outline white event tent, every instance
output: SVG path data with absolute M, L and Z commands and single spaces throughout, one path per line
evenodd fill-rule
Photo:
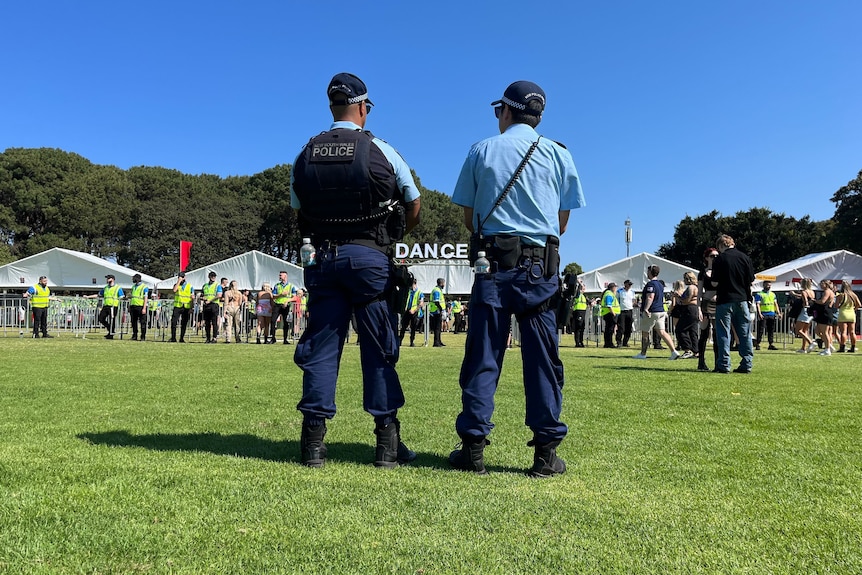
M 268 282 L 271 286 L 276 284 L 279 280 L 279 271 L 287 271 L 288 281 L 298 287 L 304 287 L 304 280 L 302 268 L 278 258 L 265 254 L 256 250 L 252 251 L 186 272 L 186 279 L 195 290 L 200 290 L 204 283 L 208 281 L 209 272 L 216 272 L 216 282 L 225 277 L 232 281 L 236 279 L 238 289 L 260 290 L 264 282 Z M 168 290 L 172 289 L 177 279 L 177 275 L 162 281 L 157 286 L 159 290 Z
M 660 269 L 658 278 L 664 281 L 669 289 L 673 282 L 677 280 L 682 280 L 684 273 L 690 271 L 698 274 L 698 270 L 646 252 L 642 252 L 635 255 L 587 272 L 582 273 L 578 277 L 585 285 L 586 293 L 602 293 L 610 282 L 616 283 L 618 287 L 622 287 L 624 280 L 629 279 L 633 282 L 632 288 L 637 292 L 641 291 L 647 282 L 647 267 L 651 265 L 658 265 Z
M 777 292 L 792 291 L 800 289 L 799 281 L 803 278 L 810 278 L 817 282 L 826 279 L 838 284 L 842 280 L 849 280 L 856 290 L 862 285 L 862 256 L 846 250 L 829 251 L 807 255 L 757 273 L 758 278 L 753 284 L 756 289 L 761 289 L 763 279 L 774 279 L 772 289 Z
M 51 290 L 90 291 L 98 290 L 106 285 L 105 275 L 113 274 L 118 285 L 125 287 L 132 286 L 132 278 L 138 271 L 90 254 L 62 248 L 53 248 L 43 252 L 0 266 L 0 288 L 25 290 L 38 282 L 40 276 L 46 276 Z M 161 281 L 157 278 L 141 273 L 142 281 L 152 287 Z
M 417 287 L 423 292 L 428 293 L 435 287 L 438 278 L 443 278 L 446 283 L 444 291 L 446 294 L 461 295 L 471 294 L 473 279 L 472 267 L 467 259 L 429 260 L 411 265 L 407 267 L 417 280 Z

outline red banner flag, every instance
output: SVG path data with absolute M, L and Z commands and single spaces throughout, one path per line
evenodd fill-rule
M 180 241 L 180 271 L 186 271 L 189 265 L 190 261 L 190 254 L 192 246 L 192 242 L 186 241 Z

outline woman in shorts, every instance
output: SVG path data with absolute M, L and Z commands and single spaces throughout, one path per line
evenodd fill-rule
M 799 313 L 795 316 L 794 330 L 795 334 L 802 339 L 802 347 L 796 353 L 808 353 L 816 349 L 816 345 L 809 334 L 811 319 L 808 310 L 811 304 L 816 299 L 815 294 L 812 288 L 814 282 L 809 278 L 803 278 L 800 283 L 801 292 L 790 292 L 791 297 L 797 298 L 798 302 L 791 309 L 799 304 Z

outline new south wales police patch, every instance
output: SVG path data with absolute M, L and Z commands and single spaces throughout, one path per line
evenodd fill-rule
M 338 162 L 353 161 L 356 149 L 355 142 L 323 142 L 321 143 L 313 143 L 311 151 L 311 162 Z

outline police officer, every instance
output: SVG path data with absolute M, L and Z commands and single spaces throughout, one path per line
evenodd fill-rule
M 388 300 L 393 291 L 392 245 L 419 222 L 420 196 L 407 164 L 392 147 L 363 129 L 372 106 L 365 84 L 353 74 L 339 72 L 330 82 L 326 91 L 334 121 L 329 130 L 311 139 L 295 160 L 291 176 L 291 206 L 297 210 L 301 236 L 310 237 L 317 253 L 313 264 L 304 269 L 304 282 L 311 294 L 307 303 L 308 323 L 295 352 L 295 362 L 303 371 L 303 392 L 297 408 L 304 415 L 300 443 L 302 464 L 322 468 L 326 457 L 326 420 L 336 415 L 335 394 L 338 366 L 352 313 L 356 317 L 361 351 L 365 410 L 374 417 L 376 440 L 375 466 L 392 468 L 416 457 L 401 441 L 397 411 L 405 402 L 395 365 L 398 358 L 397 317 Z
M 282 317 L 283 333 L 283 344 L 287 346 L 290 342 L 289 337 L 289 330 L 292 330 L 292 322 L 295 321 L 294 317 L 292 301 L 296 293 L 296 289 L 294 285 L 288 281 L 288 275 L 286 271 L 279 271 L 279 281 L 273 288 L 273 312 L 270 331 L 271 339 L 270 343 L 276 343 L 276 328 L 279 317 Z
M 135 341 L 138 340 L 138 327 L 140 324 L 140 341 L 146 340 L 147 324 L 147 317 L 146 313 L 149 295 L 149 289 L 141 280 L 141 274 L 135 274 L 132 279 L 133 281 L 129 302 L 129 307 L 132 330 L 132 335 L 131 340 Z
M 501 133 L 472 145 L 453 192 L 453 202 L 464 207 L 464 222 L 491 259 L 491 273 L 475 275 L 470 302 L 465 353 L 460 375 L 463 408 L 456 420 L 456 430 L 462 440 L 462 449 L 453 451 L 448 459 L 453 468 L 485 474 L 484 451 L 491 428 L 494 399 L 513 314 L 519 323 L 526 405 L 526 423 L 534 434 L 528 445 L 535 448 L 530 476 L 547 477 L 565 472 L 565 462 L 556 455 L 556 448 L 568 432 L 560 417 L 562 406 L 563 366 L 558 353 L 555 300 L 559 289 L 559 237 L 566 229 L 570 211 L 585 204 L 575 165 L 569 153 L 563 146 L 538 135 L 535 129 L 545 108 L 545 93 L 534 82 L 518 81 L 506 88 L 503 98 L 492 103 Z
M 219 328 L 220 313 L 219 302 L 221 300 L 223 291 L 221 284 L 215 281 L 217 274 L 211 270 L 208 275 L 208 282 L 204 284 L 200 295 L 203 305 L 203 316 L 206 339 L 205 343 L 212 344 L 217 343 Z
M 193 303 L 193 289 L 190 283 L 186 282 L 186 276 L 185 272 L 179 272 L 177 281 L 173 287 L 174 297 L 174 301 L 170 327 L 171 329 L 171 337 L 168 342 L 177 342 L 176 334 L 178 322 L 180 325 L 180 337 L 179 342 L 185 343 L 184 338 L 189 320 L 191 316 Z
M 47 329 L 47 313 L 51 297 L 51 292 L 47 285 L 47 276 L 40 276 L 38 283 L 27 290 L 23 295 L 24 298 L 29 298 L 33 315 L 33 338 L 39 338 L 40 330 L 43 338 L 52 338 Z

